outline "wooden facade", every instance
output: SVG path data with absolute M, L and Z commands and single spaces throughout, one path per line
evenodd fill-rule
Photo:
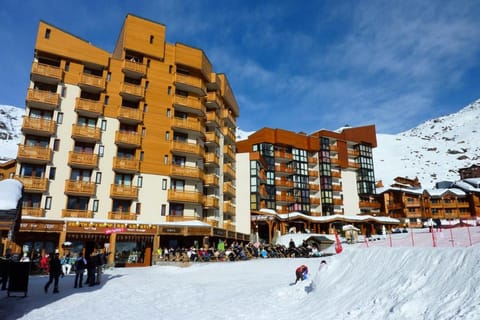
M 241 228 L 236 224 L 237 216 L 235 208 L 235 131 L 239 108 L 226 74 L 216 72 L 203 50 L 179 43 L 174 44 L 166 42 L 166 27 L 162 24 L 129 14 L 125 19 L 115 47 L 111 53 L 44 21 L 39 23 L 30 78 L 30 85 L 27 91 L 25 120 L 22 128 L 23 136 L 15 166 L 3 165 L 0 172 L 4 175 L 13 175 L 26 184 L 24 199 L 24 223 L 17 241 L 25 241 L 25 227 L 40 223 L 33 217 L 42 217 L 44 226 L 66 223 L 67 227 L 60 230 L 53 226 L 51 231 L 57 235 L 49 238 L 58 247 L 73 234 L 80 234 L 75 239 L 90 239 L 90 233 L 99 234 L 104 226 L 134 223 L 137 227 L 129 230 L 126 238 L 119 234 L 118 239 L 134 239 L 133 235 L 149 235 L 148 241 L 139 238 L 142 246 L 148 245 L 150 252 L 167 245 L 191 245 L 206 236 L 215 238 L 219 229 L 228 230 L 235 240 L 248 240 L 250 228 Z M 171 217 L 186 221 L 200 222 L 200 228 L 176 226 Z M 110 244 L 110 248 L 114 247 L 115 236 L 110 235 L 98 237 L 99 245 Z M 93 225 L 96 229 L 70 227 L 69 219 L 79 219 L 71 223 Z M 45 230 L 31 230 L 41 238 Z M 22 248 L 22 242 L 7 245 Z M 214 163 L 207 155 L 217 155 Z M 28 243 L 36 240 L 28 236 Z M 232 186 L 226 191 L 224 185 Z M 213 198 L 217 201 L 204 201 Z

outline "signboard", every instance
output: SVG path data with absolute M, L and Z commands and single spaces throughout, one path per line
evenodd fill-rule
M 109 234 L 123 232 L 127 231 L 127 228 L 121 227 L 119 228 L 106 228 L 104 232 L 105 234 Z

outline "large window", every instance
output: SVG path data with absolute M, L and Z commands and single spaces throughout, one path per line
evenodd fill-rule
M 67 209 L 72 210 L 87 210 L 88 208 L 89 197 L 83 197 L 69 196 L 67 200 Z

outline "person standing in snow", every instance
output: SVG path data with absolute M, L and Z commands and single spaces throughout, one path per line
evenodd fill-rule
M 61 263 L 59 258 L 59 254 L 57 251 L 56 253 L 51 255 L 50 254 L 51 258 L 49 262 L 49 281 L 45 284 L 44 289 L 45 293 L 48 293 L 48 289 L 51 283 L 54 282 L 54 288 L 53 293 L 57 293 L 59 292 L 58 288 L 59 280 L 60 275 L 63 274 L 62 269 Z
M 299 280 L 301 281 L 305 280 L 307 276 L 308 272 L 308 268 L 306 265 L 302 265 L 298 267 L 295 272 L 296 276 L 295 285 Z
M 80 252 L 75 262 L 75 270 L 76 276 L 75 274 L 74 288 L 78 288 L 76 287 L 82 288 L 83 279 L 83 275 L 85 270 L 87 266 L 87 261 L 83 256 L 81 252 Z

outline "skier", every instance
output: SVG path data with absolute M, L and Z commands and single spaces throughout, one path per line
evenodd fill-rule
M 308 272 L 308 268 L 306 265 L 302 265 L 298 267 L 295 272 L 296 276 L 295 285 L 299 280 L 301 281 L 305 280 L 307 277 Z

